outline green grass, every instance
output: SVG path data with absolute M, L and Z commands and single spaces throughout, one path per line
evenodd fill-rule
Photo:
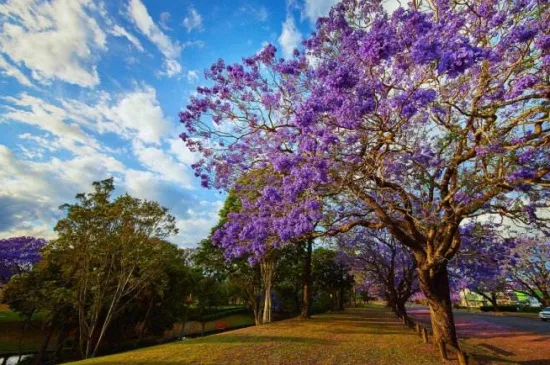
M 42 340 L 42 314 L 36 314 L 28 324 L 28 328 L 24 331 L 24 318 L 21 317 L 16 313 L 10 310 L 7 305 L 0 304 L 0 353 L 17 352 L 21 349 L 22 352 L 38 350 Z
M 440 364 L 436 351 L 432 346 L 423 344 L 413 332 L 407 329 L 384 308 L 364 308 L 350 309 L 343 313 L 327 314 L 318 315 L 307 321 L 295 319 L 278 322 L 263 326 L 252 327 L 196 339 L 182 341 L 84 361 L 75 364 L 82 365 L 147 364 L 337 364 L 391 365 L 410 364 L 421 365 Z

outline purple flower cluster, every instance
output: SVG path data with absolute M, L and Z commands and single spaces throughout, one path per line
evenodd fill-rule
M 467 5 L 435 0 L 433 9 L 400 8 L 388 17 L 377 0 L 344 0 L 331 9 L 329 16 L 318 21 L 316 31 L 289 60 L 278 59 L 275 47 L 269 45 L 255 55 L 231 66 L 220 60 L 204 73 L 210 84 L 201 88 L 179 117 L 186 130 L 181 139 L 203 158 L 192 166 L 203 187 L 240 190 L 243 209 L 214 234 L 214 239 L 230 257 L 250 252 L 259 257 L 269 248 L 298 241 L 309 235 L 332 234 L 354 219 L 365 226 L 393 224 L 402 228 L 401 240 L 422 250 L 431 234 L 444 236 L 471 216 L 498 211 L 504 215 L 519 199 L 541 201 L 550 196 L 537 186 L 548 185 L 550 146 L 547 116 L 550 69 L 550 19 L 547 5 L 534 0 L 488 0 Z M 456 253 L 449 249 L 441 255 L 451 257 Z
M 46 245 L 46 241 L 40 238 L 21 236 L 23 237 L 16 237 L 0 240 L 0 283 L 4 283 L 8 281 L 12 275 L 19 273 L 25 270 L 29 270 L 32 266 L 40 261 L 42 248 Z

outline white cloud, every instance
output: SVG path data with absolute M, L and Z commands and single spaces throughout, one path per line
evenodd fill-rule
M 187 79 L 189 83 L 194 83 L 198 82 L 199 78 L 199 76 L 198 71 L 194 70 L 189 70 L 187 74 Z
M 130 0 L 128 11 L 131 18 L 136 26 L 159 50 L 165 57 L 165 74 L 170 77 L 177 75 L 183 70 L 178 60 L 180 55 L 181 47 L 177 42 L 173 42 L 154 22 L 143 3 L 139 0 Z
M 316 23 L 317 19 L 320 17 L 327 16 L 331 7 L 340 2 L 340 0 L 305 0 L 305 7 L 304 11 L 306 16 L 312 23 Z
M 45 224 L 34 225 L 30 225 L 26 224 L 18 227 L 14 227 L 8 230 L 0 231 L 0 239 L 5 239 L 13 237 L 27 236 L 43 238 L 49 240 L 54 239 L 58 236 L 54 232 L 49 224 Z
M 168 24 L 169 20 L 170 22 L 171 17 L 170 13 L 166 12 L 162 12 L 160 15 L 160 19 L 159 24 L 162 29 L 167 30 L 167 31 L 172 30 Z
M 34 86 L 31 82 L 17 67 L 7 62 L 7 60 L 0 55 L 0 74 L 13 77 L 21 84 L 25 86 Z
M 125 38 L 136 47 L 139 51 L 143 52 L 145 50 L 144 49 L 141 43 L 137 38 L 122 27 L 118 25 L 115 25 L 110 32 L 112 35 Z
M 118 94 L 100 93 L 98 97 L 85 101 L 67 98 L 62 98 L 51 102 L 25 93 L 10 97 L 3 98 L 6 112 L 0 116 L 0 121 L 5 123 L 16 122 L 32 125 L 55 136 L 48 139 L 51 147 L 62 148 L 77 154 L 83 154 L 91 150 L 101 150 L 101 145 L 92 134 L 116 133 L 122 140 L 136 140 L 146 143 L 158 145 L 172 127 L 166 118 L 157 99 L 156 90 L 150 86 L 144 85 L 133 90 Z
M 223 205 L 223 201 L 219 200 L 214 202 L 202 201 L 198 202 L 197 206 L 190 208 L 186 211 L 185 217 L 177 217 L 177 227 L 179 230 L 179 243 L 185 246 L 193 246 L 200 242 L 203 239 L 207 238 L 213 226 L 217 224 L 219 217 L 218 213 Z
M 24 93 L 16 96 L 3 98 L 7 112 L 2 115 L 0 121 L 7 122 L 13 121 L 34 126 L 52 134 L 58 138 L 58 146 L 66 149 L 75 153 L 82 151 L 87 151 L 98 148 L 98 142 L 86 133 L 75 123 L 67 123 L 72 119 L 66 109 L 60 107 L 52 104 L 40 98 Z
M 292 54 L 294 49 L 298 47 L 302 40 L 302 36 L 297 28 L 293 16 L 288 16 L 282 26 L 282 32 L 278 40 L 282 47 L 283 55 L 286 57 L 290 57 Z
M 42 162 L 38 162 L 20 159 L 6 146 L 0 145 L 0 176 L 2 187 L 0 191 L 0 236 L 17 235 L 37 235 L 48 238 L 53 235 L 52 228 L 60 213 L 58 206 L 72 199 L 76 193 L 90 190 L 92 181 L 100 180 L 121 173 L 124 169 L 124 165 L 111 156 L 93 150 L 86 154 L 64 160 L 54 157 Z
M 145 142 L 158 144 L 163 136 L 170 130 L 170 124 L 167 120 L 157 99 L 155 89 L 151 87 L 147 86 L 121 95 L 115 105 L 110 107 L 103 106 L 102 111 L 111 124 L 106 126 L 113 131 L 120 131 L 123 135 L 127 133 L 136 134 L 138 139 Z
M 190 165 L 197 162 L 201 157 L 198 153 L 190 151 L 182 140 L 178 138 L 168 139 L 169 148 L 169 152 L 177 158 L 182 164 Z
M 192 189 L 194 180 L 193 175 L 189 167 L 177 161 L 171 156 L 161 149 L 152 147 L 146 147 L 136 142 L 133 149 L 136 156 L 143 166 L 155 173 L 163 180 L 169 182 L 178 184 L 183 187 L 188 189 Z
M 262 6 L 258 7 L 255 7 L 249 4 L 248 4 L 239 8 L 238 13 L 240 15 L 246 15 L 244 16 L 250 17 L 250 16 L 254 18 L 258 21 L 262 22 L 266 21 L 269 17 L 269 12 L 266 7 Z
M 103 11 L 91 0 L 56 0 L 49 2 L 34 0 L 27 1 L 15 0 L 9 0 L 0 6 L 0 51 L 6 54 L 16 65 L 24 65 L 32 71 L 32 77 L 40 82 L 45 83 L 56 79 L 86 87 L 95 86 L 100 82 L 95 63 L 99 53 L 106 50 L 106 35 L 96 20 L 96 16 Z
M 127 169 L 124 175 L 124 186 L 126 191 L 131 195 L 142 199 L 146 199 L 154 201 L 160 201 L 162 198 L 158 175 L 152 172 L 148 171 L 132 169 Z
M 384 2 L 383 0 L 383 5 L 386 11 L 390 14 L 394 11 L 400 7 L 406 7 L 408 2 L 409 1 L 389 0 L 385 0 Z
M 198 30 L 202 29 L 202 17 L 194 7 L 190 7 L 188 10 L 188 15 L 184 18 L 183 23 L 184 27 L 186 28 L 188 33 L 189 33 L 194 30 Z
M 309 19 L 311 23 L 315 23 L 319 17 L 323 17 L 327 16 L 331 8 L 342 0 L 305 0 L 304 15 Z M 395 10 L 401 6 L 402 3 L 405 7 L 408 1 L 390 0 L 383 0 L 382 3 L 387 12 L 391 14 Z

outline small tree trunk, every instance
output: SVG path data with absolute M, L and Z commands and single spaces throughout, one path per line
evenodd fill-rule
M 63 348 L 66 340 L 69 336 L 71 331 L 71 327 L 68 323 L 64 323 L 57 339 L 56 349 L 55 350 L 51 359 L 50 359 L 52 364 L 56 364 L 62 362 L 63 360 Z
M 304 264 L 304 279 L 300 318 L 305 319 L 310 318 L 311 314 L 311 298 L 312 292 L 311 283 L 312 279 L 311 276 L 312 254 L 312 240 L 308 240 L 307 243 L 305 259 Z
M 37 365 L 41 364 L 42 361 L 51 339 L 55 330 L 55 324 L 57 321 L 57 312 L 53 317 L 51 321 L 43 341 L 40 348 L 39 352 L 34 360 L 34 364 Z
M 255 306 L 253 310 L 254 316 L 254 321 L 256 326 L 261 325 L 262 323 L 262 313 L 261 309 L 256 306 Z
M 271 293 L 272 281 L 274 262 L 274 257 L 273 253 L 269 253 L 263 257 L 261 261 L 262 279 L 264 287 L 264 304 L 262 324 L 271 323 Z
M 450 295 L 450 291 L 447 267 L 446 264 L 441 264 L 434 268 L 427 270 L 421 269 L 422 265 L 419 265 L 418 272 L 419 283 L 421 288 L 427 299 L 430 310 L 432 327 L 435 339 L 435 343 L 442 341 L 459 349 L 457 338 Z
M 495 312 L 499 312 L 500 310 L 498 306 L 498 303 L 496 293 L 492 292 L 490 298 L 492 299 L 490 300 L 493 307 L 493 309 Z
M 338 309 L 339 311 L 343 311 L 344 310 L 344 306 L 345 290 L 344 286 L 342 285 L 339 289 L 339 300 L 338 305 L 339 303 Z
M 185 328 L 187 320 L 188 307 L 186 306 L 185 305 L 183 318 L 182 323 L 182 325 L 180 333 L 180 338 L 183 338 L 185 335 Z
M 396 307 L 396 314 L 401 318 L 407 318 L 407 313 L 405 305 L 405 301 L 398 299 L 400 300 L 396 300 L 395 309 Z

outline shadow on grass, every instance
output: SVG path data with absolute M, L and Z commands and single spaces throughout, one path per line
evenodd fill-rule
M 331 345 L 330 341 L 317 339 L 288 336 L 275 336 L 253 335 L 224 335 L 222 336 L 211 336 L 207 338 L 198 338 L 186 341 L 179 342 L 180 344 L 185 345 L 219 344 L 225 343 L 229 344 L 238 343 L 278 343 L 298 343 L 314 345 L 316 344 L 321 345 Z

